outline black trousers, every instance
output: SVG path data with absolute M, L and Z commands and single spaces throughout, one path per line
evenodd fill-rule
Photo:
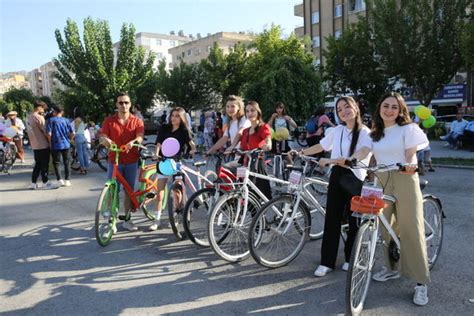
M 66 149 L 62 150 L 53 150 L 51 151 L 53 160 L 53 164 L 56 177 L 58 181 L 62 179 L 60 170 L 61 156 L 64 164 L 65 180 L 70 180 L 70 171 L 69 150 L 71 149 Z
M 357 219 L 351 215 L 350 208 L 350 201 L 353 196 L 361 193 L 363 182 L 356 177 L 350 169 L 344 168 L 336 165 L 332 170 L 329 182 L 324 230 L 321 253 L 321 265 L 334 269 L 337 257 L 342 222 L 345 216 L 349 224 L 349 230 L 344 250 L 346 263 L 350 261 L 352 247 L 358 230 Z
M 39 176 L 40 174 L 42 178 L 42 182 L 44 183 L 48 182 L 48 174 L 49 164 L 50 154 L 50 150 L 49 148 L 45 148 L 45 149 L 36 150 L 32 151 L 34 152 L 34 156 L 35 164 L 33 169 L 32 178 L 32 183 L 36 183 Z

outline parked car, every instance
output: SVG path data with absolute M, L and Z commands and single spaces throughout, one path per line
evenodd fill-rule
M 448 133 L 449 129 L 450 126 L 452 121 L 456 120 L 456 114 L 450 114 L 452 115 L 447 115 L 437 116 L 436 119 L 437 122 L 444 126 L 446 133 Z M 462 118 L 468 121 L 473 121 L 474 119 L 474 115 L 468 114 L 464 114 Z

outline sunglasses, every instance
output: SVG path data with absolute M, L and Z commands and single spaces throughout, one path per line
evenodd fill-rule
M 118 102 L 121 106 L 122 105 L 130 104 L 130 102 L 126 101 L 120 101 Z

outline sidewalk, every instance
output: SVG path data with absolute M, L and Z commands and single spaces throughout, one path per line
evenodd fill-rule
M 448 147 L 444 147 L 445 142 L 443 141 L 431 140 L 430 143 L 431 151 L 433 159 L 434 158 L 457 158 L 470 159 L 474 159 L 474 152 L 472 152 L 466 149 L 456 150 L 452 149 Z

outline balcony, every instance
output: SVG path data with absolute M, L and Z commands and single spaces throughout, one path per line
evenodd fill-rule
M 304 17 L 304 2 L 297 4 L 294 6 L 294 16 L 303 17 Z
M 297 26 L 295 29 L 295 35 L 298 37 L 304 37 L 305 33 L 304 32 L 304 26 Z

